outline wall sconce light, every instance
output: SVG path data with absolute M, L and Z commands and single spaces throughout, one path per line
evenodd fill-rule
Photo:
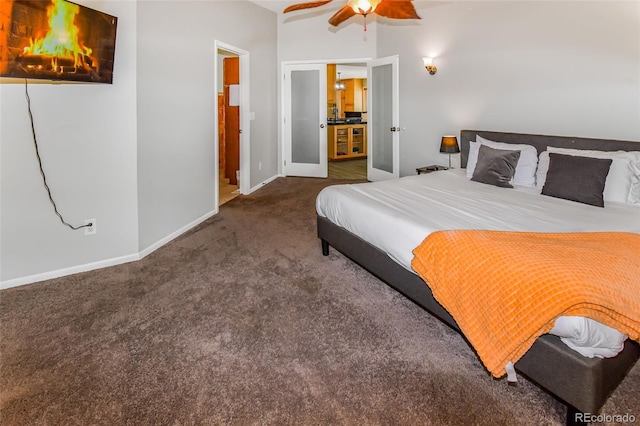
M 431 57 L 425 57 L 423 58 L 424 66 L 431 76 L 432 75 L 436 74 L 437 70 L 436 66 L 432 64 L 433 62 L 433 58 Z

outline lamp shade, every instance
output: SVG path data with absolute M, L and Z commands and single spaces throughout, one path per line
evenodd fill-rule
M 460 151 L 457 140 L 457 136 L 443 136 L 441 141 L 440 152 L 443 153 L 459 153 Z
M 352 9 L 356 14 L 366 15 L 373 12 L 377 6 L 382 0 L 349 0 L 347 3 Z

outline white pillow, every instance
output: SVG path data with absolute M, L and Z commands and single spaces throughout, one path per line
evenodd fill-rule
M 536 148 L 530 145 L 522 144 L 510 144 L 491 141 L 476 135 L 476 142 L 470 142 L 470 148 L 467 163 L 467 177 L 470 179 L 473 175 L 477 162 L 479 147 L 482 144 L 495 149 L 520 151 L 520 155 L 513 180 L 514 185 L 531 187 L 535 187 L 538 156 Z
M 479 152 L 480 143 L 475 142 L 470 140 L 469 145 L 469 151 L 466 170 L 467 179 L 471 179 L 476 166 Z
M 475 170 L 477 163 L 479 152 L 479 150 L 481 143 L 479 142 L 470 141 L 470 146 L 468 158 L 467 163 L 466 173 L 468 179 L 471 179 Z M 495 148 L 498 149 L 505 149 L 503 148 Z M 509 183 L 513 183 L 513 180 Z
M 589 318 L 577 316 L 562 316 L 557 318 L 553 327 L 548 333 L 561 337 L 561 340 L 568 346 L 586 357 L 593 358 L 613 357 L 623 350 L 625 341 L 627 336 L 614 329 Z
M 612 163 L 605 184 L 605 188 L 603 194 L 604 201 L 628 203 L 636 203 L 640 202 L 640 174 L 634 171 L 634 163 L 640 173 L 640 152 L 636 153 L 623 151 L 610 151 L 581 150 L 553 147 L 549 146 L 547 150 L 540 154 L 537 173 L 536 172 L 537 188 L 541 190 L 544 185 L 549 165 L 549 152 L 558 154 L 598 158 L 612 159 Z
M 629 166 L 633 173 L 631 180 L 630 188 L 628 196 L 627 202 L 631 204 L 636 204 L 640 205 L 640 162 L 635 162 L 631 161 Z

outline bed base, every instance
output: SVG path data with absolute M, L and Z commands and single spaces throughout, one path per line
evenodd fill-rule
M 531 348 L 514 366 L 518 372 L 567 405 L 567 425 L 586 424 L 580 421 L 580 413 L 598 413 L 608 397 L 624 378 L 640 356 L 640 346 L 635 342 L 628 339 L 622 352 L 615 357 L 602 359 L 584 357 L 563 344 L 558 337 L 550 335 L 540 336 Z M 401 266 L 385 253 L 354 234 L 334 224 L 324 217 L 317 216 L 317 231 L 322 244 L 322 254 L 328 256 L 330 245 L 399 292 L 456 330 L 460 331 L 455 321 L 449 314 L 434 298 L 429 288 L 421 278 Z

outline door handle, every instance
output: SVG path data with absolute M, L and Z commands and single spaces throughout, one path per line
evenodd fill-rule
M 400 127 L 391 127 L 390 130 L 392 132 L 398 132 L 400 131 Z
M 325 126 L 326 125 L 322 124 L 321 123 L 320 128 L 324 128 Z

